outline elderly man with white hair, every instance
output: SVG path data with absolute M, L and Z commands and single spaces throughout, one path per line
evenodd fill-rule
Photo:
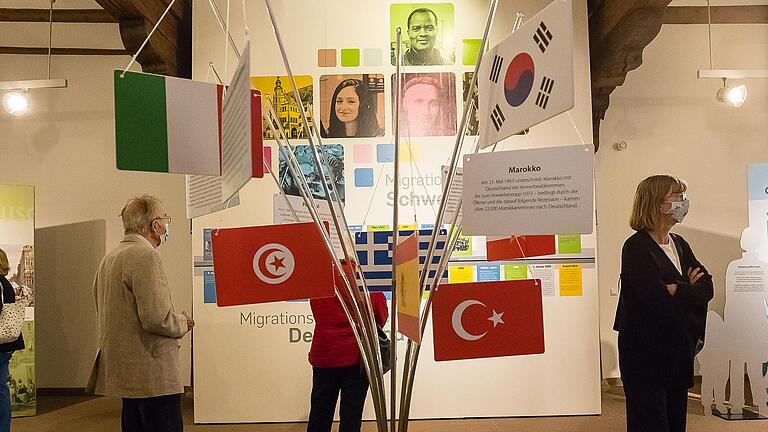
M 125 236 L 118 246 L 106 255 L 102 260 L 94 282 L 94 293 L 99 321 L 99 348 L 88 388 L 97 394 L 122 397 L 122 432 L 175 432 L 183 430 L 181 403 L 183 388 L 180 374 L 178 351 L 180 339 L 193 328 L 194 322 L 188 314 L 175 312 L 161 258 L 156 249 L 168 240 L 171 218 L 165 212 L 159 199 L 148 194 L 128 201 L 121 213 Z

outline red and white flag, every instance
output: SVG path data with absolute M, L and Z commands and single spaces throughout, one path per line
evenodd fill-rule
M 321 234 L 313 222 L 238 228 L 220 229 L 211 233 L 217 301 L 217 306 L 230 306 L 334 296 L 334 277 L 331 256 L 323 242 Z
M 517 281 L 487 282 L 440 285 L 434 295 L 433 306 L 433 328 L 435 361 L 440 361 L 522 355 L 543 353 L 545 349 L 544 337 L 541 285 L 540 280 L 521 280 Z
M 510 237 L 498 238 L 488 237 L 486 247 L 488 261 L 508 260 L 555 254 L 555 235 L 519 235 Z

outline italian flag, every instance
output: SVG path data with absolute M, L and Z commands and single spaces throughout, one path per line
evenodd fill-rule
M 125 72 L 125 76 L 121 78 L 122 70 L 114 70 L 116 158 L 118 170 L 128 170 L 221 176 L 220 149 L 220 138 L 222 85 L 138 72 Z

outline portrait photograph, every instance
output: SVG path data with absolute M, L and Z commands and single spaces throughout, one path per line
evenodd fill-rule
M 300 108 L 296 101 L 288 76 L 258 76 L 251 78 L 252 87 L 261 92 L 263 102 L 270 101 L 288 138 L 304 138 L 306 134 L 301 116 Z M 295 79 L 302 105 L 307 115 L 309 126 L 313 126 L 313 86 L 312 77 L 307 75 L 297 75 Z M 275 139 L 275 136 L 266 121 L 267 109 L 263 108 L 262 130 L 264 139 Z M 275 126 L 275 132 L 279 134 L 279 130 Z
M 356 75 L 324 75 L 320 77 L 320 98 L 321 136 L 328 138 L 352 138 L 375 137 L 384 136 L 384 76 L 379 74 L 358 74 Z
M 450 3 L 399 3 L 390 5 L 390 41 L 392 65 L 396 65 L 396 30 L 399 26 L 402 30 L 402 66 L 413 66 L 451 65 L 455 63 L 454 12 L 454 5 Z
M 400 114 L 400 136 L 407 137 L 434 136 L 451 136 L 456 134 L 456 122 L 457 116 L 455 75 L 451 73 L 412 73 L 403 75 Z M 393 73 L 392 78 L 393 98 L 393 112 L 395 101 L 394 93 L 396 87 L 394 83 L 395 76 Z

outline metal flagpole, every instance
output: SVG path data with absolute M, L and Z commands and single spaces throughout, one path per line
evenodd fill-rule
M 450 254 L 454 247 L 462 228 L 462 223 L 460 220 L 460 211 L 457 210 L 453 215 L 450 225 L 454 228 L 445 250 L 449 252 L 441 256 L 438 267 L 438 270 L 431 282 L 429 292 L 420 321 L 421 331 L 425 331 L 427 320 L 431 310 L 432 297 L 438 288 L 439 283 L 441 276 L 446 270 L 449 262 Z M 413 380 L 420 350 L 420 346 L 416 345 L 410 363 L 405 366 L 408 368 L 408 388 L 403 390 L 408 392 L 405 397 L 407 408 L 410 408 L 413 386 Z M 511 32 L 515 32 L 521 26 L 524 15 L 522 12 L 518 12 Z M 479 138 L 472 153 L 477 153 L 480 149 L 481 142 Z M 468 101 L 471 96 L 473 91 L 476 91 L 476 87 L 470 86 Z M 464 198 L 460 197 L 458 203 L 458 207 L 460 210 Z M 491 152 L 495 151 L 497 142 L 492 148 Z M 476 80 L 473 80 L 473 84 L 476 84 Z
M 354 261 L 351 257 L 355 254 L 350 252 L 345 240 L 342 235 L 342 229 L 334 202 L 331 196 L 331 189 L 322 169 L 322 165 L 318 149 L 312 138 L 312 130 L 310 126 L 294 79 L 276 20 L 269 0 L 264 0 L 267 9 L 286 70 L 296 101 L 299 106 L 302 120 L 319 177 L 326 192 L 326 197 L 334 224 L 341 241 L 342 250 L 347 261 L 351 266 Z M 372 392 L 378 415 L 384 407 L 384 416 L 376 415 L 380 431 L 386 431 L 386 408 L 382 397 L 383 393 L 383 378 L 381 364 L 381 356 L 377 336 L 372 333 L 374 329 L 366 326 L 362 315 L 358 311 L 364 342 L 361 347 L 363 355 L 369 356 L 369 364 L 378 363 L 378 368 L 370 374 L 376 379 L 370 380 Z M 341 270 L 341 277 L 352 295 L 352 299 L 356 298 L 352 284 L 348 278 L 346 272 Z M 372 310 L 368 309 L 369 321 L 373 321 Z M 363 301 L 364 306 L 369 306 L 371 301 Z M 357 306 L 355 301 L 352 306 Z
M 341 268 L 339 261 L 334 249 L 329 235 L 323 227 L 322 222 L 314 206 L 314 201 L 310 190 L 291 148 L 286 135 L 270 102 L 267 99 L 266 104 L 268 113 L 267 120 L 269 128 L 275 136 L 280 151 L 285 152 L 290 156 L 286 157 L 288 170 L 291 174 L 299 187 L 299 191 L 309 211 L 311 216 L 322 236 L 326 247 L 330 252 L 338 268 Z M 355 321 L 338 288 L 334 286 L 334 292 L 340 303 L 343 311 L 348 320 L 350 321 L 354 336 L 358 346 L 362 344 L 360 330 Z M 281 134 L 277 134 L 272 123 L 270 116 L 275 119 Z M 368 359 L 361 355 L 361 359 L 367 370 L 369 368 Z M 285 194 L 282 186 L 278 183 L 281 193 Z M 284 139 L 286 144 L 281 141 Z
M 399 221 L 400 151 L 399 114 L 401 101 L 401 27 L 396 28 L 396 61 L 395 84 L 395 104 L 393 112 L 394 120 L 394 194 L 395 200 L 393 208 L 392 276 L 391 291 L 391 311 L 390 316 L 391 334 L 391 348 L 390 357 L 391 361 L 390 380 L 390 411 L 391 415 L 390 432 L 395 432 L 396 422 L 396 390 L 397 378 L 396 374 L 397 368 L 397 298 L 397 248 L 399 240 Z
M 458 156 L 462 147 L 467 123 L 474 93 L 477 85 L 478 73 L 487 42 L 488 37 L 498 5 L 498 0 L 492 0 L 490 5 L 485 28 L 468 91 L 467 98 L 464 104 L 461 124 L 457 131 L 457 135 L 443 191 L 443 195 L 430 241 L 425 262 L 425 269 L 422 273 L 420 279 L 421 293 L 425 290 L 429 272 L 428 270 L 433 258 L 438 233 L 444 218 L 448 197 L 453 183 L 458 162 Z M 407 432 L 409 413 L 416 367 L 420 345 L 408 340 L 407 345 L 405 367 L 403 375 L 403 387 L 401 391 L 400 424 L 399 432 Z M 452 248 L 445 248 L 440 261 L 447 261 L 446 256 L 450 256 Z M 425 312 L 428 310 L 431 296 L 436 285 L 434 282 L 427 301 Z M 435 275 L 435 281 L 440 281 L 443 270 L 439 266 L 438 271 Z M 421 327 L 423 332 L 426 323 L 426 315 L 422 315 Z M 458 232 L 453 231 L 453 239 L 449 243 L 454 245 Z M 454 219 L 458 216 L 459 210 L 454 214 Z

